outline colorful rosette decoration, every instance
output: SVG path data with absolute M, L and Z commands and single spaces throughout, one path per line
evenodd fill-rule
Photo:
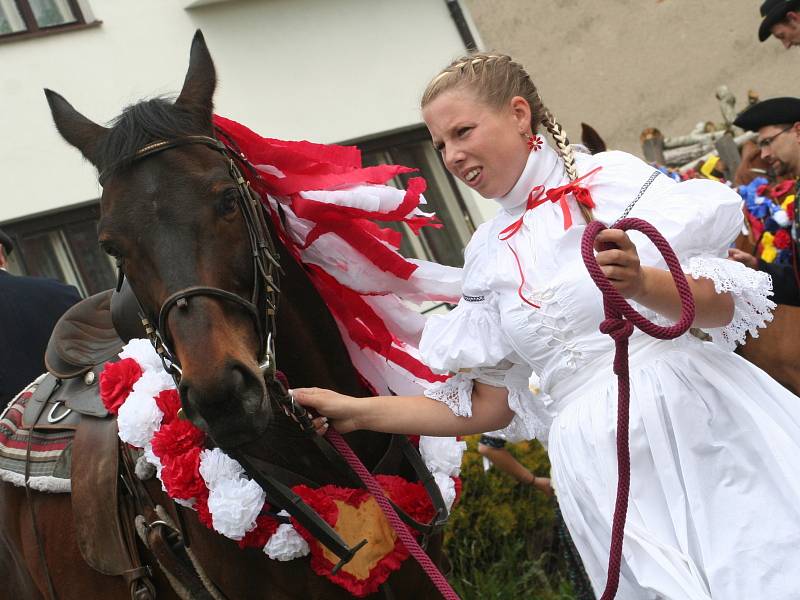
M 766 262 L 787 263 L 791 261 L 791 238 L 790 231 L 795 209 L 795 180 L 785 180 L 773 185 L 764 177 L 758 177 L 745 186 L 739 186 L 738 191 L 744 200 L 748 225 L 757 241 L 755 255 Z
M 381 534 L 374 539 L 369 555 L 370 567 L 366 575 L 363 569 L 346 565 L 334 576 L 330 552 L 293 519 L 287 524 L 276 519 L 261 487 L 248 477 L 239 463 L 217 448 L 206 448 L 206 434 L 189 421 L 177 417 L 181 404 L 172 378 L 164 370 L 160 359 L 147 339 L 130 340 L 119 355 L 119 361 L 107 364 L 100 377 L 100 396 L 107 410 L 117 417 L 119 439 L 142 452 L 144 460 L 154 466 L 163 489 L 175 502 L 196 511 L 198 520 L 207 527 L 237 542 L 241 548 L 259 548 L 273 560 L 286 561 L 312 554 L 311 565 L 315 572 L 330 579 L 359 597 L 373 593 L 409 555 L 390 527 L 372 527 Z M 361 524 L 365 514 L 371 514 L 377 524 L 384 518 L 374 501 L 364 490 L 341 488 L 329 485 L 315 490 L 304 486 L 292 488 L 333 527 L 345 531 Z M 454 438 L 431 438 L 422 436 L 419 440 L 420 452 L 439 487 L 449 509 L 458 498 L 460 487 L 459 472 L 465 443 Z M 388 496 L 412 517 L 425 523 L 433 517 L 433 508 L 422 485 L 399 477 L 382 475 L 377 477 Z M 384 554 L 375 556 L 376 547 Z M 289 517 L 283 510 L 278 516 Z

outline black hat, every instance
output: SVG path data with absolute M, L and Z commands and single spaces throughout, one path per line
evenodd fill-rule
M 738 115 L 733 124 L 743 129 L 751 131 L 757 131 L 761 128 L 770 125 L 792 124 L 800 121 L 800 98 L 788 97 L 781 97 L 762 101 L 752 105 Z
M 11 238 L 4 231 L 0 230 L 0 243 L 4 248 L 7 255 L 9 255 L 13 250 L 14 246 Z
M 758 31 L 759 40 L 763 43 L 771 34 L 771 29 L 774 25 L 783 20 L 787 13 L 800 7 L 800 0 L 765 0 L 760 7 L 760 13 L 763 19 Z

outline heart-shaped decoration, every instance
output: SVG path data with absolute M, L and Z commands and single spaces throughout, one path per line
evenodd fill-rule
M 349 591 L 354 596 L 361 597 L 374 593 L 387 578 L 402 565 L 409 553 L 396 534 L 377 502 L 367 490 L 341 488 L 330 484 L 317 489 L 312 489 L 305 486 L 298 486 L 292 489 L 332 527 L 351 548 L 366 538 L 367 542 L 357 553 L 354 558 L 335 574 L 330 572 L 338 561 L 337 556 L 323 545 L 298 523 L 293 519 L 294 526 L 310 547 L 312 568 L 317 574 L 325 577 Z M 418 522 L 427 523 L 434 517 L 434 509 L 422 485 L 396 476 L 378 475 L 376 478 L 390 499 Z

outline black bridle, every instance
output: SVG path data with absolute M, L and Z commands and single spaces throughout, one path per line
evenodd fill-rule
M 192 286 L 179 290 L 166 298 L 159 309 L 155 326 L 150 322 L 139 302 L 143 324 L 148 337 L 161 358 L 165 368 L 179 385 L 182 372 L 178 359 L 170 349 L 171 344 L 166 322 L 172 308 L 186 309 L 190 298 L 197 296 L 212 296 L 236 305 L 249 315 L 256 326 L 259 342 L 258 361 L 269 382 L 274 377 L 275 369 L 274 343 L 276 328 L 277 296 L 280 291 L 277 284 L 278 275 L 281 269 L 277 252 L 268 228 L 264 208 L 237 164 L 237 160 L 252 168 L 243 156 L 235 153 L 222 142 L 212 137 L 197 135 L 166 141 L 157 141 L 143 147 L 131 155 L 123 158 L 100 172 L 99 181 L 101 185 L 120 168 L 170 149 L 191 144 L 201 144 L 221 153 L 228 164 L 229 173 L 238 188 L 237 200 L 247 228 L 253 264 L 254 282 L 250 300 L 220 288 L 205 286 Z M 119 263 L 117 290 L 121 289 L 124 273 Z
M 165 369 L 179 386 L 182 373 L 178 359 L 169 348 L 170 340 L 167 328 L 167 320 L 172 308 L 187 309 L 189 299 L 196 296 L 212 296 L 234 304 L 250 315 L 256 325 L 259 339 L 259 362 L 269 394 L 314 442 L 326 458 L 355 485 L 362 486 L 361 482 L 339 453 L 321 436 L 316 435 L 310 414 L 293 399 L 276 375 L 275 341 L 277 303 L 280 290 L 277 284 L 278 275 L 282 271 L 275 245 L 267 225 L 266 210 L 242 173 L 239 164 L 252 173 L 258 173 L 231 140 L 232 148 L 216 138 L 198 135 L 151 143 L 104 169 L 99 175 L 101 185 L 119 169 L 164 151 L 191 144 L 201 144 L 221 153 L 227 162 L 230 175 L 239 190 L 238 201 L 247 228 L 254 269 L 254 283 L 250 301 L 224 289 L 206 286 L 191 286 L 173 293 L 164 300 L 158 312 L 156 325 L 152 324 L 131 285 L 131 292 L 138 305 L 142 324 Z M 248 474 L 264 489 L 271 504 L 285 509 L 341 560 L 332 571 L 337 571 L 350 561 L 367 540 L 350 547 L 334 529 L 285 484 L 278 480 L 281 469 L 266 463 L 257 464 L 237 448 L 220 447 L 230 456 L 239 462 Z M 427 491 L 437 513 L 430 524 L 421 524 L 394 505 L 402 520 L 421 533 L 425 539 L 439 531 L 447 520 L 448 513 L 437 485 L 418 453 L 404 436 L 393 436 L 394 444 L 409 462 Z M 118 292 L 122 286 L 124 275 L 122 265 L 118 262 Z

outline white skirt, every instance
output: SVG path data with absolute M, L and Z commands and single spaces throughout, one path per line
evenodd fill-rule
M 800 400 L 751 363 L 712 344 L 686 337 L 672 342 L 649 341 L 634 345 L 630 358 L 631 384 L 630 417 L 631 483 L 618 599 L 721 600 L 749 599 L 784 600 L 800 598 Z M 617 481 L 616 421 L 617 383 L 611 369 L 612 355 L 600 369 L 581 369 L 578 380 L 569 381 L 570 394 L 552 395 L 559 410 L 548 435 L 553 480 L 561 510 L 598 597 L 605 588 Z

